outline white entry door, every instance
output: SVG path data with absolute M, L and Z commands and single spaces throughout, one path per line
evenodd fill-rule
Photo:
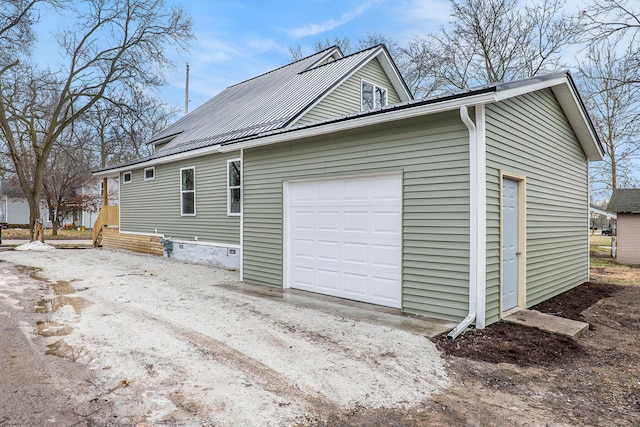
M 289 183 L 288 200 L 288 214 L 289 256 L 285 263 L 289 271 L 289 285 L 293 288 L 397 308 L 401 308 L 402 213 L 402 183 L 400 175 L 383 175 L 294 182 Z
M 518 250 L 519 244 L 518 240 L 519 230 L 518 181 L 504 178 L 503 182 L 502 207 L 502 264 L 503 273 L 502 296 L 502 311 L 507 310 L 517 306 L 518 301 L 519 264 L 518 259 L 519 254 Z

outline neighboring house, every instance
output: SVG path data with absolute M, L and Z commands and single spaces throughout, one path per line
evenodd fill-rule
M 608 211 L 617 213 L 617 218 L 616 257 L 618 262 L 628 264 L 640 264 L 640 188 L 632 189 L 614 189 L 607 208 Z
M 18 183 L 11 179 L 5 178 L 0 178 L 0 223 L 18 225 L 29 225 L 29 206 L 23 191 Z
M 22 189 L 15 179 L 2 178 L 0 181 L 0 223 L 16 225 L 28 225 L 30 221 L 29 205 Z M 102 206 L 102 180 L 93 179 L 79 189 L 80 194 L 86 197 L 88 203 L 86 209 L 79 209 L 64 220 L 64 224 L 73 224 L 80 227 L 92 228 L 96 220 L 99 210 Z M 109 196 L 110 204 L 118 204 L 118 183 L 117 179 L 109 179 Z M 40 207 L 43 221 L 46 227 L 51 227 L 48 208 L 44 200 L 43 200 Z
M 602 147 L 569 73 L 559 73 L 414 101 L 384 46 L 378 46 L 346 57 L 336 46 L 229 88 L 160 133 L 152 142 L 157 149 L 151 157 L 94 172 L 97 177 L 120 177 L 120 239 L 131 246 L 136 236 L 156 245 L 161 237 L 173 237 L 173 257 L 207 261 L 239 269 L 241 280 L 283 288 L 292 288 L 398 308 L 407 313 L 460 321 L 458 332 L 474 321 L 478 329 L 501 318 L 504 313 L 516 307 L 529 307 L 587 281 L 589 213 L 588 161 L 601 159 Z

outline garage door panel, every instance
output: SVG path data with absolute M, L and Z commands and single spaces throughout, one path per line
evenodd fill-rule
M 377 299 L 388 300 L 394 301 L 396 297 L 396 293 L 395 289 L 396 285 L 395 281 L 382 277 L 374 277 L 376 276 L 370 278 L 370 282 L 371 296 Z
M 343 182 L 344 198 L 345 201 L 368 201 L 368 183 L 366 179 L 351 179 Z
M 341 246 L 338 242 L 332 241 L 317 241 L 317 247 L 318 259 L 322 261 L 334 261 L 339 262 L 341 257 L 342 250 Z
M 293 211 L 291 216 L 292 220 L 291 226 L 294 231 L 315 231 L 315 212 L 310 210 L 295 209 L 297 210 Z
M 362 265 L 366 265 L 368 261 L 368 246 L 364 243 L 356 243 L 346 242 L 343 244 L 344 250 L 344 261 L 348 263 L 353 263 Z
M 290 287 L 372 303 L 395 307 L 401 307 L 401 175 L 387 176 L 350 178 L 338 180 L 295 182 L 289 184 L 290 252 L 291 272 Z
M 317 276 L 318 284 L 319 289 L 332 290 L 338 290 L 340 286 L 340 273 L 332 270 L 319 269 L 317 272 Z
M 379 181 L 376 185 L 372 187 L 373 193 L 370 198 L 375 201 L 396 201 L 401 200 L 401 182 L 383 181 Z
M 376 211 L 372 213 L 372 228 L 371 232 L 375 235 L 382 234 L 392 234 L 396 235 L 400 233 L 401 224 L 401 217 L 399 213 L 393 212 Z
M 357 211 L 345 210 L 343 214 L 343 228 L 345 232 L 353 231 L 366 232 L 368 228 L 368 218 L 369 216 L 367 212 Z
M 352 297 L 367 297 L 367 291 L 368 279 L 367 275 L 359 274 L 344 273 L 343 277 L 344 281 L 344 286 L 343 290 L 345 294 L 347 294 Z
M 316 246 L 316 242 L 311 239 L 298 239 L 300 238 L 294 240 L 292 245 L 295 256 L 299 258 L 303 258 L 314 259 L 316 256 L 316 252 L 315 250 Z
M 401 258 L 401 251 L 399 247 L 394 245 L 377 245 L 375 244 L 371 246 L 371 255 L 372 253 L 371 265 L 375 267 L 390 268 L 398 268 L 399 261 Z

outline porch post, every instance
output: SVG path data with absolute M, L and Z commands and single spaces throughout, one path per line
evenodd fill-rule
M 104 177 L 106 178 L 103 178 L 103 207 L 109 206 L 108 205 L 108 178 Z

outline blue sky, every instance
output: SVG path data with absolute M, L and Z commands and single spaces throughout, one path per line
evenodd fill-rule
M 176 58 L 179 68 L 169 79 L 170 85 L 159 93 L 160 97 L 170 104 L 184 108 L 185 65 L 190 64 L 190 111 L 213 96 L 231 85 L 286 64 L 290 59 L 289 47 L 301 46 L 304 54 L 311 54 L 316 40 L 348 37 L 356 42 L 358 38 L 368 33 L 384 34 L 403 42 L 423 33 L 434 31 L 449 20 L 449 4 L 447 0 L 329 0 L 285 1 L 235 0 L 219 1 L 191 0 L 181 4 L 193 17 L 195 38 L 191 51 Z
M 156 94 L 164 102 L 184 111 L 186 63 L 190 65 L 189 106 L 190 112 L 227 87 L 286 64 L 291 60 L 289 48 L 301 46 L 304 55 L 314 53 L 314 44 L 319 39 L 350 38 L 354 44 L 366 34 L 382 34 L 396 40 L 402 45 L 417 36 L 435 32 L 450 21 L 450 1 L 446 0 L 303 0 L 294 1 L 274 0 L 166 0 L 169 5 L 181 5 L 193 19 L 195 37 L 190 52 L 172 55 L 178 68 L 168 76 L 168 84 Z M 45 9 L 41 16 L 35 57 L 44 58 L 52 68 L 59 59 L 52 55 L 57 49 L 51 34 L 69 22 L 56 13 Z M 576 9 L 583 0 L 568 0 L 568 8 Z

